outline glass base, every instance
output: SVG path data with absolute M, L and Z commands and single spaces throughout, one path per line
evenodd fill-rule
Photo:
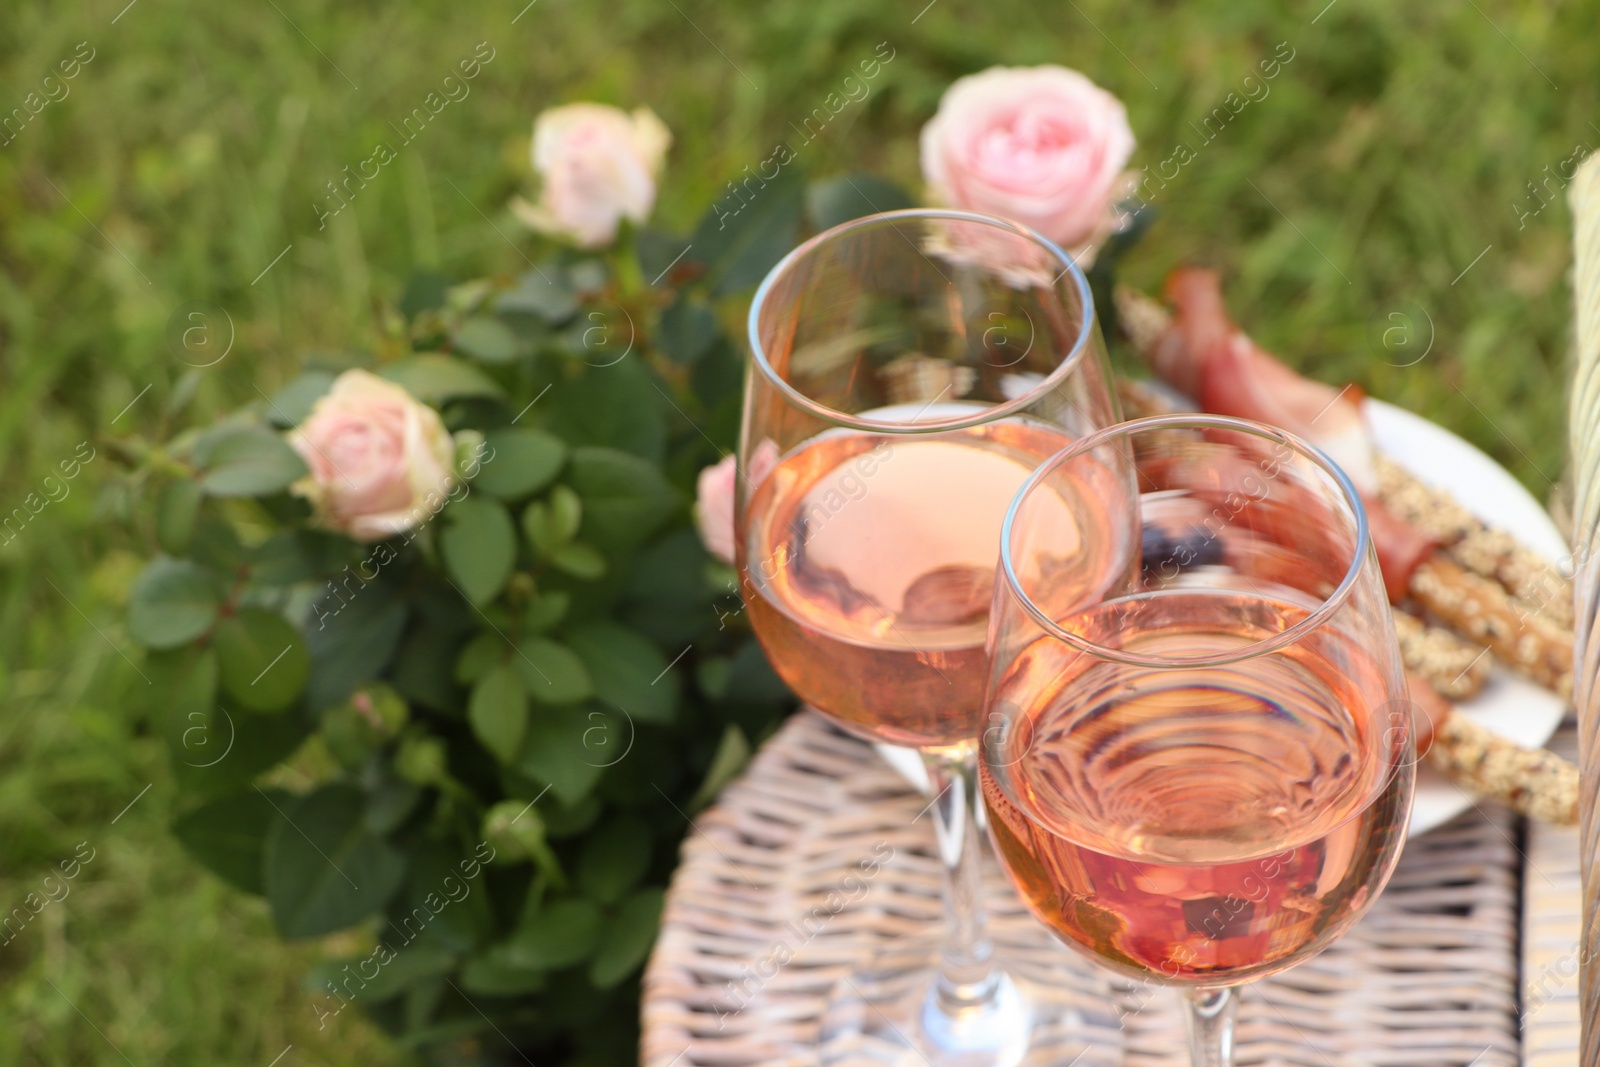
M 944 1010 L 933 986 L 941 948 L 936 939 L 884 947 L 868 964 L 839 981 L 823 1014 L 819 1034 L 821 1063 L 830 1067 L 1117 1067 L 1123 1059 L 1123 1036 L 1106 979 L 1039 929 L 1036 945 L 996 947 L 997 961 L 1003 969 L 995 986 L 979 1004 L 952 1012 Z

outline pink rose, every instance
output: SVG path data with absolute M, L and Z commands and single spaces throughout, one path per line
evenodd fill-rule
M 735 504 L 737 471 L 735 455 L 729 454 L 716 464 L 702 469 L 697 480 L 697 500 L 695 516 L 702 542 L 712 556 L 726 563 L 732 563 L 735 557 Z
M 613 241 L 622 218 L 641 223 L 648 217 L 656 197 L 656 179 L 672 135 L 649 108 L 638 108 L 630 115 L 615 107 L 591 103 L 578 103 L 545 110 L 534 121 L 532 164 L 543 180 L 542 195 L 537 205 L 516 197 L 510 206 L 522 221 L 536 231 L 572 240 L 582 247 L 601 247 Z
M 703 469 L 698 476 L 695 515 L 702 542 L 712 556 L 726 563 L 735 561 L 735 508 L 738 473 L 736 455 L 729 454 L 716 464 Z M 758 446 L 749 465 L 748 486 L 752 491 L 777 466 L 778 454 L 776 445 L 768 439 Z
M 936 114 L 921 131 L 921 166 L 932 197 L 940 203 L 960 209 L 1005 217 L 1033 228 L 1066 249 L 1090 251 L 1119 224 L 1112 204 L 1122 183 L 1118 180 L 1136 144 L 1121 102 L 1077 72 L 1056 65 L 1030 68 L 994 68 L 956 80 L 945 92 Z
M 360 541 L 378 541 L 414 527 L 436 513 L 453 487 L 454 442 L 435 411 L 410 395 L 404 388 L 361 369 L 341 373 L 329 392 L 316 402 L 309 417 L 287 437 L 310 470 L 291 490 L 311 502 L 322 524 Z

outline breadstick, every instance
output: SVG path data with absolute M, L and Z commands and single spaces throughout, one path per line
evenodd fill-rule
M 1117 311 L 1119 326 L 1136 352 L 1143 356 L 1150 351 L 1171 323 L 1171 315 L 1159 301 L 1129 286 L 1117 286 L 1113 294 L 1113 302 Z
M 1432 725 L 1432 745 L 1425 750 L 1428 760 L 1457 783 L 1481 794 L 1501 799 L 1522 814 L 1562 826 L 1576 823 L 1579 777 L 1575 764 L 1543 749 L 1526 749 L 1502 738 L 1460 714 L 1424 682 L 1414 676 L 1409 679 L 1412 702 L 1425 713 L 1426 721 L 1417 721 L 1420 752 L 1428 725 Z
M 1397 608 L 1392 613 L 1405 668 L 1425 680 L 1429 687 L 1442 696 L 1458 701 L 1469 699 L 1481 690 L 1492 668 L 1493 661 L 1485 648 L 1462 639 L 1449 630 L 1428 625 L 1421 620 Z
M 1487 526 L 1454 500 L 1449 493 L 1426 485 L 1392 460 L 1381 455 L 1376 458 L 1380 498 L 1394 513 L 1441 541 L 1451 557 L 1471 571 L 1500 582 L 1524 606 L 1547 616 L 1553 623 L 1567 628 L 1573 624 L 1573 594 L 1571 582 L 1538 553 L 1521 545 L 1510 534 Z
M 1416 566 L 1407 591 L 1427 612 L 1450 626 L 1455 632 L 1489 647 L 1502 662 L 1568 700 L 1572 693 L 1573 634 L 1546 618 L 1517 605 L 1499 584 L 1468 571 L 1450 559 L 1436 554 Z
M 1177 410 L 1165 397 L 1142 381 L 1119 377 L 1115 386 L 1124 419 L 1133 419 L 1173 413 Z

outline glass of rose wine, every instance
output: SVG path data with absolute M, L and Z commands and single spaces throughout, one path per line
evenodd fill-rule
M 1359 498 L 1346 477 L 1326 456 L 1289 434 L 1239 419 L 1178 415 L 1130 421 L 1081 441 L 1034 472 L 1007 514 L 990 639 L 991 665 L 980 786 L 996 851 L 1030 910 L 1067 944 L 1131 979 L 1181 987 L 1186 994 L 1192 1054 L 1196 1067 L 1222 1067 L 1230 1062 L 1237 986 L 1293 966 L 1325 948 L 1366 913 L 1394 870 L 1407 825 L 1415 778 L 1411 712 L 1384 587 Z M 1056 576 L 1075 559 L 1057 532 L 1062 501 L 1077 499 L 1089 485 L 1125 507 L 1126 557 L 1108 564 L 1122 588 L 1089 606 Z
M 1006 1067 L 1020 1062 L 1037 1032 L 1060 1033 L 1072 1006 L 1050 1001 L 1051 989 L 1007 973 L 987 932 L 979 882 L 980 829 L 974 829 L 976 746 L 986 666 L 984 646 L 1003 516 L 1028 474 L 1066 444 L 1118 421 L 1106 359 L 1086 278 L 1066 254 L 1041 236 L 1001 219 L 952 211 L 910 210 L 875 215 L 837 226 L 800 246 L 774 268 L 758 291 L 748 319 L 752 353 L 740 441 L 736 520 L 737 562 L 750 621 L 776 672 L 803 699 L 863 739 L 919 749 L 931 782 L 944 903 L 943 936 L 891 949 L 838 984 L 822 1018 L 822 1054 L 828 1062 L 925 1062 L 931 1067 Z M 1084 532 L 1083 551 L 1105 551 L 1105 537 Z M 1085 982 L 1081 964 L 1064 952 L 1056 962 Z

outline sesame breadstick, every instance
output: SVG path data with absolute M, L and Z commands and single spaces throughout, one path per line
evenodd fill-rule
M 1524 748 L 1494 734 L 1461 714 L 1420 679 L 1410 678 L 1411 699 L 1432 724 L 1432 743 L 1426 752 L 1427 759 L 1457 783 L 1476 792 L 1503 800 L 1520 813 L 1554 824 L 1567 825 L 1576 823 L 1579 775 L 1575 764 L 1546 750 Z M 1428 725 L 1418 720 L 1419 732 Z
M 1449 630 L 1428 625 L 1421 620 L 1397 608 L 1393 615 L 1399 646 L 1406 669 L 1420 676 L 1440 695 L 1456 701 L 1470 699 L 1480 691 L 1492 669 L 1493 661 L 1486 648 L 1462 639 Z
M 1400 517 L 1440 540 L 1450 556 L 1469 570 L 1500 582 L 1511 594 L 1531 610 L 1538 611 L 1560 627 L 1572 626 L 1573 592 L 1570 581 L 1542 556 L 1518 543 L 1510 534 L 1487 526 L 1455 501 L 1449 493 L 1424 484 L 1388 457 L 1377 456 L 1380 499 Z
M 1455 632 L 1490 648 L 1502 663 L 1569 700 L 1572 691 L 1573 635 L 1547 618 L 1518 605 L 1499 584 L 1468 571 L 1449 558 L 1436 554 L 1417 566 L 1408 588 L 1408 593 L 1430 614 L 1449 625 Z

